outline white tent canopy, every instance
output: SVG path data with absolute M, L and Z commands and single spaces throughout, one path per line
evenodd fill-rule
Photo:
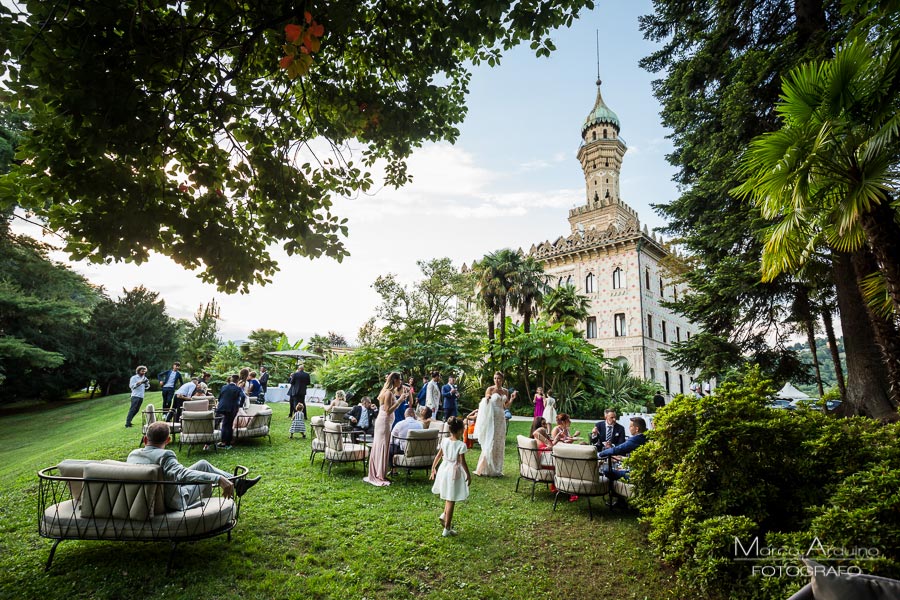
M 807 399 L 811 398 L 808 395 L 794 387 L 790 382 L 787 382 L 782 389 L 778 391 L 775 397 L 788 400 Z

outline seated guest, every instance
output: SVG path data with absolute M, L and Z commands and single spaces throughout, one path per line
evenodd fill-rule
M 598 421 L 591 433 L 590 438 L 591 444 L 595 446 L 599 452 L 606 448 L 624 443 L 626 439 L 624 427 L 617 422 L 617 415 L 615 409 L 609 408 L 604 411 L 604 421 Z
M 433 415 L 433 411 L 430 407 L 426 406 L 419 406 L 416 410 L 416 416 L 422 425 L 422 429 L 428 429 L 430 425 Z
M 342 390 L 338 390 L 335 395 L 330 404 L 325 407 L 324 410 L 326 413 L 330 413 L 335 407 L 348 407 L 349 405 L 346 399 L 346 393 Z
M 549 425 L 544 417 L 537 417 L 533 420 L 531 437 L 537 441 L 538 445 L 538 457 L 542 468 L 554 468 L 552 456 L 552 448 L 556 442 L 552 437 L 551 431 Z
M 226 498 L 230 498 L 233 492 L 238 496 L 243 496 L 246 491 L 260 480 L 259 476 L 252 479 L 239 479 L 232 484 L 232 475 L 215 467 L 205 460 L 198 461 L 189 467 L 185 467 L 179 463 L 174 452 L 165 448 L 171 441 L 168 424 L 164 422 L 154 422 L 148 427 L 145 447 L 131 451 L 126 461 L 131 464 L 156 464 L 161 467 L 166 481 L 176 481 L 194 485 L 172 486 L 165 486 L 166 494 L 164 500 L 168 510 L 187 510 L 197 505 L 205 494 L 203 488 L 211 484 L 218 483 L 222 489 L 222 495 Z
M 598 452 L 598 458 L 615 457 L 624 457 L 628 455 L 637 448 L 646 443 L 647 439 L 645 433 L 647 429 L 646 421 L 641 417 L 634 417 L 630 419 L 629 430 L 631 436 L 623 443 L 616 446 L 610 447 Z M 611 469 L 604 463 L 601 469 L 601 473 L 612 479 L 628 479 L 628 469 Z
M 368 396 L 364 396 L 360 401 L 358 405 L 354 406 L 347 415 L 347 417 L 353 427 L 352 428 L 353 431 L 360 432 L 371 435 L 374 430 L 374 412 L 371 400 Z
M 545 452 L 551 451 L 556 442 L 552 438 L 551 430 L 545 418 L 541 417 L 536 417 L 533 422 L 530 436 L 538 442 L 538 451 Z
M 556 443 L 572 443 L 580 438 L 580 431 L 570 432 L 571 420 L 567 413 L 561 413 L 557 415 L 557 425 L 551 433 L 551 439 Z
M 391 435 L 391 442 L 389 452 L 389 464 L 393 469 L 393 456 L 405 453 L 407 442 L 408 432 L 412 430 L 420 430 L 424 429 L 421 422 L 415 418 L 415 411 L 409 407 L 405 413 L 405 419 L 394 425 Z

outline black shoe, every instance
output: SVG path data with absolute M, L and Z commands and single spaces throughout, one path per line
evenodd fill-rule
M 234 483 L 235 493 L 238 497 L 242 497 L 249 489 L 259 482 L 262 476 L 257 476 L 257 477 L 250 479 L 245 478 L 239 479 Z
M 130 423 L 126 423 L 125 426 L 127 428 L 131 428 L 133 425 Z

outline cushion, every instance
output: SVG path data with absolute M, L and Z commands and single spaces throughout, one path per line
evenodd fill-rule
M 84 466 L 84 475 L 85 481 L 80 506 L 81 516 L 98 518 L 111 517 L 119 519 L 148 520 L 153 514 L 161 468 L 157 465 L 141 465 L 92 463 Z M 91 481 L 96 479 L 116 480 L 118 481 Z
M 82 491 L 83 483 L 82 479 L 84 475 L 83 470 L 85 465 L 99 461 L 67 459 L 59 463 L 57 467 L 60 476 L 70 478 L 77 478 L 67 482 L 71 496 L 75 501 L 79 500 Z
M 338 452 L 343 451 L 343 436 L 341 424 L 336 422 L 326 421 L 324 424 L 324 433 L 326 448 Z
M 613 489 L 615 493 L 627 499 L 629 499 L 633 497 L 635 493 L 635 487 L 633 484 L 627 483 L 621 480 L 613 480 Z
M 369 447 L 359 444 L 344 443 L 340 451 L 325 447 L 325 456 L 327 460 L 338 462 L 352 462 L 365 460 L 369 454 Z
M 163 512 L 143 521 L 93 517 L 89 520 L 70 500 L 49 506 L 44 512 L 40 524 L 40 532 L 48 537 L 64 539 L 148 540 L 202 536 L 208 533 L 227 530 L 235 521 L 235 505 L 233 501 L 218 497 L 204 498 L 199 505 L 186 511 Z
M 205 399 L 198 399 L 186 401 L 183 403 L 182 408 L 183 412 L 194 411 L 205 411 L 209 410 L 209 404 L 208 400 L 204 398 Z
M 812 573 L 812 591 L 816 600 L 895 600 L 900 597 L 900 581 L 866 574 L 838 574 L 831 564 L 822 565 L 812 560 L 804 558 L 803 562 Z

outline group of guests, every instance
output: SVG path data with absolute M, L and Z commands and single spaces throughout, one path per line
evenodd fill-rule
M 185 382 L 180 363 L 175 361 L 170 369 L 160 372 L 157 376 L 162 392 L 162 408 L 167 422 L 180 422 L 183 403 L 196 397 L 210 397 L 209 381 L 212 375 L 205 371 L 199 376 L 194 376 Z M 269 375 L 267 367 L 263 366 L 261 370 L 261 376 L 257 379 L 257 373 L 248 368 L 241 369 L 239 373 L 228 378 L 228 383 L 234 383 L 240 387 L 246 397 L 255 397 L 259 403 L 263 403 Z M 148 367 L 139 364 L 129 382 L 131 397 L 129 410 L 126 419 L 125 428 L 133 427 L 133 418 L 139 413 L 146 391 L 150 388 L 150 381 L 147 375 Z
M 388 375 L 378 398 L 378 407 L 374 414 L 373 442 L 370 450 L 369 471 L 363 481 L 378 486 L 391 485 L 388 476 L 391 472 L 393 455 L 404 448 L 399 444 L 395 444 L 394 454 L 391 453 L 392 430 L 394 437 L 404 437 L 411 428 L 427 428 L 436 411 L 428 404 L 429 388 L 434 404 L 434 390 L 441 382 L 440 372 L 434 371 L 430 380 L 424 386 L 426 403 L 418 413 L 409 404 L 415 390 L 411 383 L 404 384 L 401 374 L 396 372 Z M 483 476 L 502 476 L 506 431 L 506 420 L 504 412 L 516 397 L 516 391 L 510 393 L 503 385 L 503 373 L 497 372 L 494 376 L 494 385 L 488 387 L 475 415 L 475 431 L 483 451 L 474 473 Z M 444 416 L 448 422 L 459 420 L 460 442 L 465 428 L 463 421 L 456 419 L 459 395 L 454 376 L 449 376 L 447 385 L 440 387 L 443 411 L 437 417 Z M 395 413 L 405 404 L 403 418 L 394 423 Z
M 611 479 L 628 478 L 628 470 L 620 467 L 622 459 L 646 442 L 647 423 L 643 417 L 631 417 L 629 425 L 630 436 L 626 436 L 624 427 L 618 423 L 617 410 L 609 408 L 604 411 L 604 419 L 596 423 L 589 437 L 589 443 L 596 448 L 598 461 L 612 456 L 612 469 L 606 463 L 600 464 L 601 473 Z M 534 419 L 531 430 L 531 437 L 537 441 L 539 455 L 542 464 L 551 465 L 550 454 L 554 446 L 560 443 L 578 443 L 580 439 L 580 431 L 570 432 L 571 420 L 568 414 L 560 413 L 556 418 L 556 426 L 551 430 L 546 418 L 542 416 Z

